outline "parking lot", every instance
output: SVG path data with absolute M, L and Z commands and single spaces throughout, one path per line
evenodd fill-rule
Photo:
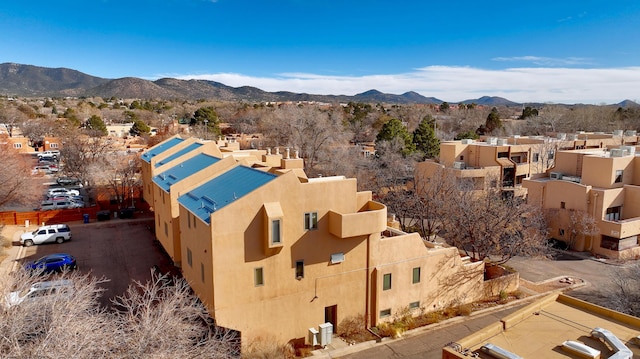
M 156 266 L 164 273 L 179 275 L 179 271 L 173 266 L 158 242 L 154 238 L 152 231 L 154 226 L 152 217 L 147 216 L 143 218 L 127 219 L 113 219 L 108 221 L 88 223 L 68 223 L 71 229 L 72 240 L 60 244 L 54 243 L 37 245 L 30 247 L 23 247 L 20 251 L 21 263 L 35 260 L 45 255 L 55 253 L 68 253 L 76 257 L 80 273 L 90 273 L 97 277 L 103 277 L 110 280 L 102 285 L 106 290 L 102 299 L 102 304 L 106 306 L 110 305 L 110 298 L 123 294 L 133 281 L 145 282 L 151 278 L 151 268 Z M 34 230 L 37 226 L 30 226 L 28 230 Z M 24 228 L 16 235 L 19 240 L 19 233 L 24 232 Z M 19 242 L 14 242 L 14 246 L 20 246 Z

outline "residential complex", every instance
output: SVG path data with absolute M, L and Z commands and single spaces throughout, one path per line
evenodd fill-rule
M 640 157 L 635 156 L 636 146 L 618 146 L 617 148 L 584 150 L 558 151 L 554 167 L 550 169 L 547 175 L 526 180 L 523 185 L 528 191 L 528 200 L 542 206 L 549 214 L 550 237 L 566 242 L 573 249 L 580 251 L 587 251 L 610 258 L 640 258 L 640 248 L 637 243 L 640 232 Z M 591 230 L 592 222 L 596 228 Z
M 387 215 L 386 206 L 373 200 L 371 191 L 358 191 L 356 180 L 342 176 L 309 178 L 303 172 L 303 160 L 287 149 L 246 152 L 228 147 L 225 141 L 209 142 L 175 136 L 142 153 L 145 200 L 153 204 L 156 220 L 156 236 L 175 263 L 181 267 L 184 276 L 219 326 L 241 331 L 243 341 L 258 337 L 269 337 L 281 342 L 304 341 L 314 344 L 312 335 L 321 325 L 335 333 L 340 331 L 340 323 L 347 317 L 362 316 L 368 327 L 393 319 L 394 315 L 407 310 L 416 313 L 441 309 L 456 304 L 468 303 L 503 290 L 509 291 L 517 289 L 517 275 L 490 281 L 484 281 L 484 263 L 471 263 L 468 257 L 461 257 L 457 249 L 425 241 L 416 233 L 408 234 L 397 229 Z

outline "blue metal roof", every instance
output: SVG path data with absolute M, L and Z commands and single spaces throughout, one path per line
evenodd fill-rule
M 156 167 L 163 165 L 187 153 L 198 148 L 203 145 L 200 143 L 192 143 L 183 149 L 178 151 L 172 155 L 169 156 L 162 160 L 157 162 L 155 166 Z
M 218 210 L 278 177 L 276 175 L 243 166 L 238 166 L 218 176 L 182 196 L 178 197 L 178 202 L 184 206 L 195 215 L 207 223 L 210 223 L 210 214 Z
M 169 192 L 172 185 L 219 161 L 221 159 L 205 154 L 201 153 L 167 170 L 153 177 L 153 182 L 166 191 Z
M 149 150 L 144 152 L 141 157 L 145 162 L 150 163 L 151 159 L 155 156 L 179 144 L 185 140 L 176 137 L 169 140 L 165 142 L 159 144 L 153 148 Z

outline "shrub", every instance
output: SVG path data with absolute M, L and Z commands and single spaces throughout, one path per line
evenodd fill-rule
M 366 341 L 376 339 L 366 328 L 366 323 L 364 315 L 355 315 L 343 319 L 338 327 L 341 331 L 337 334 L 342 338 L 348 343 L 358 343 Z

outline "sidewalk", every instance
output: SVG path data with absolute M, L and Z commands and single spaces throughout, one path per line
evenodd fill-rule
M 25 231 L 34 230 L 38 227 L 33 225 L 28 228 L 16 225 L 6 225 L 2 230 L 2 235 L 6 240 L 10 240 L 12 244 L 10 247 L 2 247 L 3 255 L 7 255 L 0 261 L 0 275 L 5 276 L 16 269 L 19 264 L 18 260 L 22 257 L 24 246 L 19 245 L 20 237 Z

